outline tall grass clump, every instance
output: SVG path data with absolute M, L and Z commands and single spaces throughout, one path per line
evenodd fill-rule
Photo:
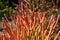
M 37 10 L 39 11 L 35 11 L 35 5 L 33 4 L 31 4 L 31 9 L 28 7 L 30 6 L 29 2 L 25 2 L 27 1 L 23 2 L 22 2 L 18 5 L 14 4 L 16 5 L 16 8 L 14 9 L 16 9 L 10 17 L 11 19 L 11 20 L 10 22 L 5 14 L 4 15 L 3 19 L 2 17 L 3 28 L 2 33 L 0 37 L 0 40 L 59 40 L 60 32 L 58 29 L 58 21 L 60 21 L 59 18 L 60 20 L 60 14 L 58 14 L 57 18 L 56 15 L 53 14 L 49 16 L 46 14 L 48 14 L 47 11 L 41 12 L 43 11 Z

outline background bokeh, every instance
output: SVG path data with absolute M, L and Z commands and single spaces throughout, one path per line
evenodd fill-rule
M 18 0 L 0 0 L 0 21 L 5 13 L 6 14 L 8 15 L 8 16 L 12 14 L 12 10 L 13 11 L 15 6 L 12 5 L 12 3 L 18 4 Z M 58 10 L 60 7 L 60 0 L 58 0 Z M 40 1 L 43 1 L 41 2 L 46 1 L 44 0 L 38 0 L 39 2 L 37 3 L 40 4 Z M 36 6 L 36 10 L 40 9 L 39 8 L 39 5 L 38 6 L 37 8 Z M 34 0 L 30 0 L 30 1 L 32 4 Z M 48 2 L 51 2 L 51 0 L 46 0 Z M 56 0 L 53 1 L 56 2 Z M 34 4 L 36 4 L 35 2 Z M 45 9 L 47 9 L 46 7 Z M 22 0 L 22 1 L 23 1 L 24 0 Z M 56 4 L 56 3 L 55 2 L 55 4 Z

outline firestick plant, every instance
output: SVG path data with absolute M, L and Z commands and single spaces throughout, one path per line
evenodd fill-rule
M 0 40 L 58 40 L 58 38 L 60 35 L 60 31 L 58 31 L 58 27 L 57 24 L 58 26 L 58 21 L 60 21 L 59 18 L 60 20 L 60 13 L 57 17 L 57 19 L 53 13 L 50 17 L 49 15 L 49 20 L 46 16 L 48 15 L 45 15 L 49 13 L 43 12 L 39 12 L 41 11 L 35 12 L 34 9 L 34 5 L 31 6 L 33 7 L 32 10 L 27 7 L 29 6 L 26 2 L 26 4 L 21 3 L 21 5 L 16 5 L 16 9 L 15 7 L 16 11 L 15 10 L 11 16 L 10 15 L 11 21 L 8 20 L 6 15 L 3 16 L 6 16 L 2 18 L 3 28 L 2 35 L 1 33 Z

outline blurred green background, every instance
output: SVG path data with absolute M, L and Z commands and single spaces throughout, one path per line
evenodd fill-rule
M 5 15 L 3 14 L 10 15 L 12 13 L 13 9 L 12 7 L 9 7 L 9 3 L 8 0 L 0 0 L 0 21 L 1 21 L 3 16 Z
M 8 16 L 11 15 L 14 9 L 14 6 L 12 4 L 13 1 L 15 3 L 18 4 L 18 0 L 0 0 L 0 21 L 5 13 Z M 60 7 L 60 0 L 58 0 L 58 7 Z M 34 0 L 30 0 L 31 3 L 33 3 Z M 40 4 L 40 1 L 42 1 L 43 2 L 44 0 L 39 0 L 39 2 L 38 2 Z M 36 10 L 38 10 L 38 7 L 36 7 L 37 9 Z M 46 1 L 49 1 L 49 0 L 46 0 Z M 50 0 L 51 1 L 51 0 Z

